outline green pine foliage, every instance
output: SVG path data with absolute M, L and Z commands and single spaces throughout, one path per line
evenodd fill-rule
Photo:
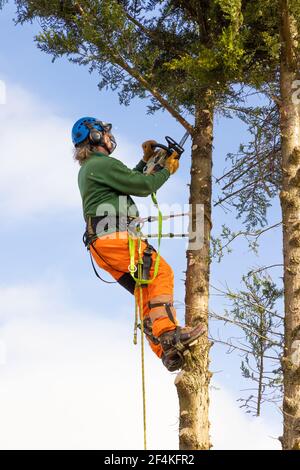
M 47 53 L 51 54 L 54 60 L 65 55 L 72 61 L 80 65 L 87 65 L 90 71 L 96 71 L 100 77 L 99 88 L 107 87 L 118 91 L 121 103 L 128 104 L 133 97 L 147 98 L 152 94 L 152 105 L 149 109 L 154 111 L 162 106 L 150 91 L 154 89 L 167 99 L 171 106 L 183 112 L 193 113 L 195 105 L 202 90 L 208 88 L 213 91 L 216 104 L 220 108 L 227 96 L 234 96 L 233 84 L 249 81 L 254 76 L 256 85 L 265 81 L 270 69 L 265 67 L 271 53 L 276 50 L 276 44 L 270 44 L 273 37 L 269 32 L 269 25 L 265 25 L 262 15 L 269 8 L 274 11 L 274 2 L 266 1 L 262 13 L 252 2 L 237 0 L 216 0 L 200 2 L 196 0 L 152 1 L 82 0 L 77 2 L 66 0 L 34 0 L 28 1 L 16 0 L 17 8 L 16 22 L 21 23 L 38 19 L 42 29 L 36 38 L 37 46 Z

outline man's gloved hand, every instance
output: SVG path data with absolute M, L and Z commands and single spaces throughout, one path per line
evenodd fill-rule
M 179 160 L 178 155 L 176 152 L 172 152 L 174 153 L 167 159 L 165 164 L 165 168 L 167 168 L 171 175 L 175 173 L 178 170 L 179 166 Z
M 147 140 L 149 141 L 145 141 L 142 145 L 143 151 L 143 159 L 146 163 L 152 157 L 155 151 L 152 145 L 155 145 L 157 142 L 154 140 Z

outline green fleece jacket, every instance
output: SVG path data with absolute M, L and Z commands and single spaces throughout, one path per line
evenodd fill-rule
M 106 214 L 110 215 L 123 215 L 138 216 L 138 210 L 130 195 L 144 197 L 148 196 L 159 189 L 166 181 L 170 175 L 168 170 L 164 169 L 152 175 L 145 175 L 142 173 L 145 163 L 141 160 L 132 171 L 119 160 L 98 152 L 90 156 L 83 164 L 80 169 L 78 177 L 78 183 L 83 205 L 83 213 L 86 221 L 88 216 L 102 215 Z

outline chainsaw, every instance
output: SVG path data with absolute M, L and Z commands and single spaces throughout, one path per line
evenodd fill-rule
M 166 160 L 176 152 L 176 158 L 179 159 L 184 151 L 183 147 L 189 135 L 188 130 L 184 135 L 179 144 L 175 140 L 168 136 L 165 137 L 167 145 L 157 143 L 152 145 L 153 150 L 157 149 L 152 157 L 148 161 L 143 170 L 143 173 L 148 175 L 155 173 L 159 171 L 165 167 Z

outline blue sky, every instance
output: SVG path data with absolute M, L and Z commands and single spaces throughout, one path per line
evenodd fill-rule
M 100 284 L 92 272 L 81 238 L 84 229 L 76 178 L 78 170 L 71 158 L 70 127 L 79 116 L 90 115 L 113 123 L 118 142 L 117 156 L 133 167 L 141 155 L 141 143 L 151 137 L 161 142 L 167 133 L 179 141 L 184 131 L 166 112 L 148 116 L 145 101 L 134 100 L 129 107 L 120 107 L 116 93 L 97 90 L 98 77 L 85 68 L 76 66 L 63 59 L 52 64 L 51 58 L 37 49 L 33 41 L 36 25 L 14 26 L 12 20 L 14 7 L 7 5 L 0 15 L 0 77 L 7 85 L 7 103 L 0 106 L 1 142 L 1 195 L 0 212 L 2 217 L 0 283 L 3 313 L 0 317 L 0 339 L 6 352 L 0 371 L 4 393 L 9 397 L 10 384 L 27 385 L 28 396 L 15 396 L 15 401 L 21 401 L 32 413 L 22 417 L 25 424 L 27 419 L 39 420 L 29 393 L 34 388 L 43 390 L 44 399 L 39 406 L 52 406 L 47 381 L 40 383 L 45 361 L 59 401 L 59 384 L 63 378 L 66 407 L 53 409 L 62 419 L 61 426 L 69 432 L 67 417 L 82 420 L 85 431 L 75 432 L 71 443 L 63 433 L 53 440 L 53 446 L 87 447 L 100 445 L 87 438 L 92 427 L 84 413 L 78 417 L 77 404 L 67 401 L 74 384 L 78 386 L 76 373 L 84 374 L 86 384 L 101 388 L 101 384 L 89 374 L 109 373 L 103 364 L 103 357 L 115 367 L 114 384 L 122 383 L 130 397 L 140 400 L 140 394 L 134 395 L 122 368 L 132 375 L 133 383 L 138 382 L 139 365 L 131 343 L 133 320 L 133 300 L 119 287 Z M 222 426 L 234 416 L 237 424 L 234 432 L 229 428 L 214 432 L 216 445 L 230 448 L 234 443 L 222 439 L 231 432 L 241 447 L 248 445 L 240 428 L 247 425 L 253 428 L 253 446 L 278 447 L 275 440 L 268 438 L 280 434 L 280 413 L 267 407 L 263 420 L 252 420 L 241 413 L 235 400 L 241 395 L 240 389 L 250 385 L 240 378 L 238 355 L 226 355 L 226 349 L 216 345 L 212 350 L 211 370 L 215 372 L 213 383 L 220 393 L 213 391 L 213 417 L 224 416 Z M 246 244 L 238 240 L 233 254 L 225 257 L 221 264 L 213 263 L 211 283 L 218 286 L 228 283 L 232 288 L 238 288 L 242 274 L 257 265 L 281 263 L 281 229 L 263 237 L 258 258 L 249 252 Z M 247 139 L 245 129 L 238 120 L 216 119 L 215 129 L 213 174 L 222 175 L 226 153 L 236 150 L 240 142 Z M 188 142 L 179 170 L 158 193 L 161 203 L 187 203 L 188 195 L 190 142 Z M 183 273 L 185 269 L 185 242 L 181 240 L 163 240 L 162 253 L 175 270 L 175 299 L 184 302 Z M 170 395 L 176 417 L 176 399 L 170 377 L 155 358 L 148 354 L 149 385 L 154 397 L 160 387 Z M 24 442 L 12 433 L 5 440 L 0 432 L 0 447 L 46 445 L 33 428 Z M 217 209 L 214 213 L 214 234 L 224 222 L 233 229 L 241 226 L 234 216 Z M 160 414 L 151 406 L 153 426 L 168 427 L 173 415 L 164 412 L 168 403 L 161 402 Z M 135 448 L 135 441 L 120 431 L 119 448 Z M 223 314 L 225 301 L 212 295 L 211 304 L 213 310 Z M 278 222 L 281 218 L 279 208 L 276 202 L 270 212 L 270 221 Z M 222 324 L 212 323 L 212 333 L 226 335 L 232 330 L 224 330 Z M 172 428 L 172 440 L 162 441 L 167 447 L 176 445 L 176 429 Z M 220 409 L 226 399 L 231 416 L 222 415 Z M 107 403 L 110 392 L 109 387 L 102 397 Z M 15 404 L 8 401 L 5 408 L 11 410 Z M 179 308 L 178 315 L 183 321 L 184 310 Z M 281 270 L 274 270 L 275 277 L 280 278 Z M 136 362 L 123 365 L 124 358 Z M 24 341 L 22 331 L 28 335 L 29 342 Z M 153 449 L 160 445 L 153 439 Z M 86 397 L 85 387 L 80 392 Z M 134 419 L 140 423 L 138 413 Z M 97 401 L 95 389 L 93 399 Z

